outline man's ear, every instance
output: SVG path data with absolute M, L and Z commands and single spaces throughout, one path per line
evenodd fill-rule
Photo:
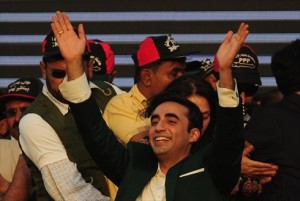
M 91 79 L 93 76 L 93 59 L 92 58 L 88 61 L 87 70 L 85 71 L 86 73 L 88 78 Z
M 197 128 L 192 128 L 190 132 L 190 142 L 193 143 L 197 141 L 199 140 L 197 139 L 199 139 L 201 135 L 201 131 Z
M 42 77 L 45 81 L 47 76 L 47 74 L 46 76 L 47 70 L 47 68 L 45 63 L 43 62 L 45 61 L 40 61 L 40 67 L 42 75 Z
M 141 82 L 142 82 L 144 86 L 149 87 L 151 86 L 151 81 L 152 71 L 149 69 L 142 69 L 141 72 Z

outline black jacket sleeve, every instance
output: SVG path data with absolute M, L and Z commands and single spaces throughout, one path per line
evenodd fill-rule
M 241 163 L 242 154 L 244 146 L 244 139 L 242 134 L 243 128 L 243 123 L 242 108 L 240 104 L 238 107 L 234 108 L 217 107 L 216 122 L 216 134 L 213 140 L 211 156 L 209 158 L 209 171 L 216 185 L 226 194 L 230 193 L 237 182 L 240 175 Z
M 117 185 L 119 185 L 125 173 L 126 168 L 128 164 L 129 159 L 129 155 L 126 148 L 119 142 L 113 133 L 108 127 L 105 122 L 94 98 L 91 96 L 89 99 L 81 103 L 75 104 L 70 103 L 71 110 L 75 119 L 78 129 L 82 136 L 85 145 L 88 151 L 96 163 L 107 177 Z

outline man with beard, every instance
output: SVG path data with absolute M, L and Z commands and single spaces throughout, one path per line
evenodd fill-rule
M 3 125 L 3 132 L 8 134 L 7 139 L 0 139 L 0 199 L 7 200 L 27 200 L 29 196 L 31 187 L 30 171 L 28 168 L 20 151 L 18 143 L 19 135 L 19 122 L 22 114 L 42 90 L 43 83 L 37 78 L 27 77 L 29 78 L 21 78 L 11 83 L 7 88 L 6 93 L 0 96 L 0 103 L 4 105 L 4 113 L 3 113 L 6 126 Z
M 62 56 L 55 36 L 51 30 L 44 40 L 42 45 L 43 59 L 40 63 L 42 75 L 46 82 L 42 92 L 37 98 L 30 108 L 26 112 L 20 122 L 20 144 L 25 156 L 26 162 L 31 170 L 33 181 L 33 187 L 32 200 L 109 200 L 109 194 L 107 184 L 104 176 L 84 147 L 82 140 L 78 131 L 67 101 L 62 96 L 58 86 L 62 83 L 66 73 L 66 63 Z M 84 70 L 89 79 L 92 75 L 92 63 L 90 59 L 89 47 L 87 45 L 82 59 Z M 103 88 L 101 89 L 90 81 L 90 87 L 98 101 L 104 102 L 106 99 Z M 98 103 L 99 109 L 104 110 L 103 105 Z

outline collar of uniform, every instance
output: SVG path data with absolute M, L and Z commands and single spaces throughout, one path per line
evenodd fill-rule
M 89 80 L 89 84 L 91 89 L 95 88 L 99 88 L 97 85 L 90 81 Z
M 69 109 L 69 105 L 61 102 L 57 100 L 57 99 L 53 97 L 51 93 L 49 91 L 47 87 L 47 85 L 44 85 L 42 92 L 46 97 L 48 97 L 51 102 L 53 102 L 53 103 L 60 111 L 63 115 L 66 115 L 68 113 Z

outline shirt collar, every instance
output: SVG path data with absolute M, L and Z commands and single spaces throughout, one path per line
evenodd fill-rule
M 49 91 L 47 87 L 47 85 L 44 85 L 42 92 L 45 96 L 49 98 L 49 99 L 60 111 L 63 115 L 67 114 L 69 109 L 69 105 L 65 103 L 63 103 L 58 100 L 54 97 L 52 95 Z
M 147 100 L 144 95 L 140 92 L 136 84 L 129 90 L 131 91 L 127 92 L 131 95 L 130 96 L 136 99 L 146 107 L 147 105 Z

